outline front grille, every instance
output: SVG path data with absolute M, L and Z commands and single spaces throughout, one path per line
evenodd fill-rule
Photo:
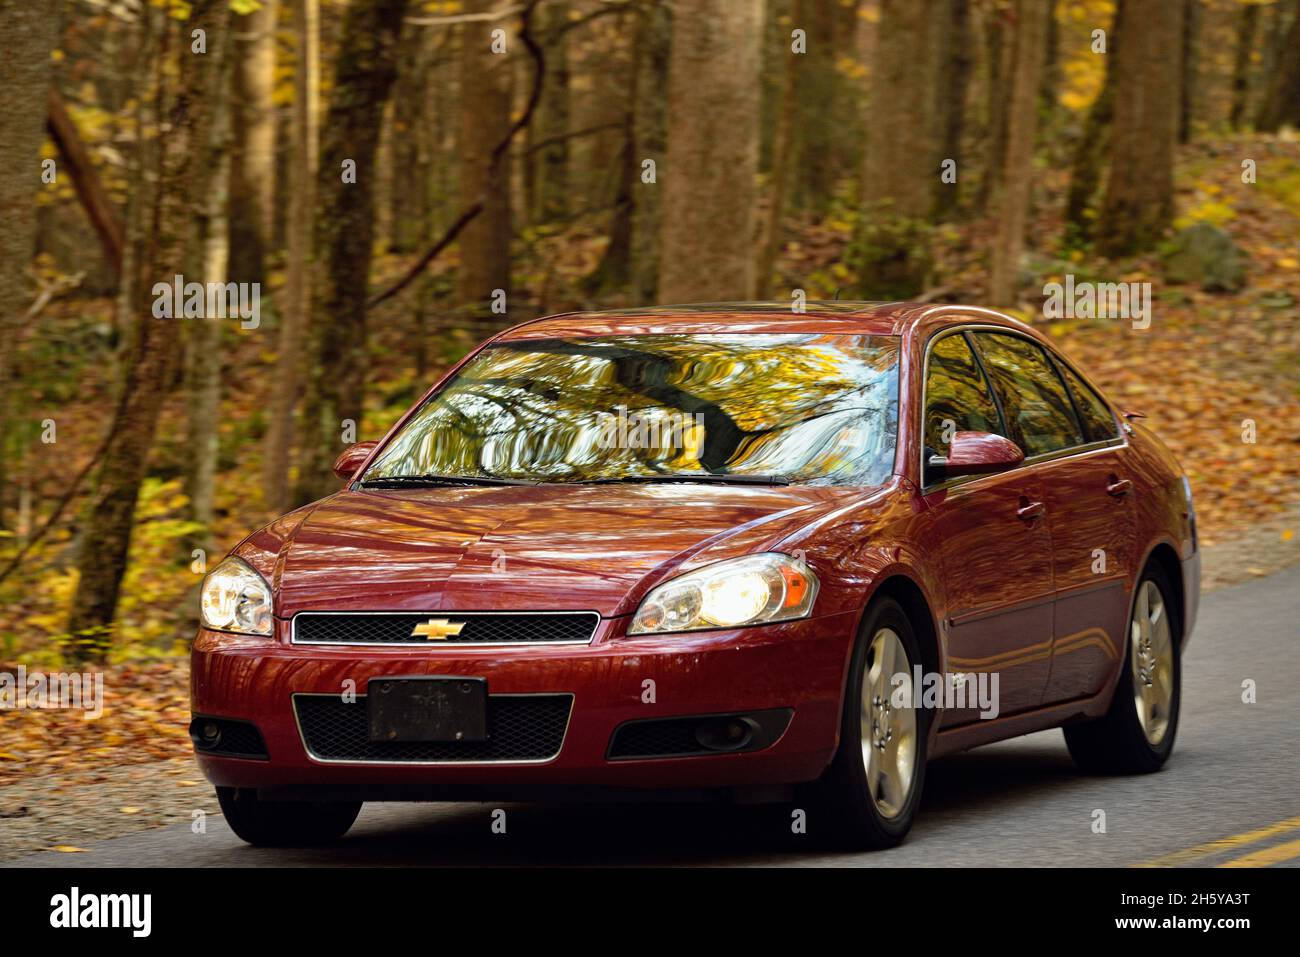
M 311 756 L 320 761 L 337 761 L 395 763 L 440 763 L 542 761 L 551 759 L 560 752 L 574 698 L 569 694 L 539 695 L 489 695 L 487 699 L 487 741 L 477 742 L 370 742 L 365 694 L 356 696 L 356 703 L 345 703 L 340 695 L 295 694 L 292 699 L 303 740 Z
M 423 612 L 332 613 L 302 612 L 293 619 L 293 642 L 305 644 L 413 644 L 430 646 L 457 645 L 552 643 L 585 643 L 591 640 L 600 619 L 597 612 L 455 613 Z M 412 634 L 418 626 L 432 624 L 434 630 L 446 630 L 448 624 L 462 626 L 459 633 L 442 638 L 432 638 L 425 634 Z

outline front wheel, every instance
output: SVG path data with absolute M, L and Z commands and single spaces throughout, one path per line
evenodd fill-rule
M 288 847 L 330 843 L 342 837 L 353 824 L 361 809 L 361 802 L 272 802 L 259 800 L 255 790 L 218 787 L 216 791 L 221 810 L 229 826 L 240 839 L 253 846 Z
M 920 798 L 925 772 L 928 714 L 912 700 L 913 666 L 922 661 L 915 632 L 904 610 L 892 599 L 882 598 L 870 607 L 854 650 L 846 692 L 839 749 L 821 786 L 836 825 L 837 842 L 853 847 L 871 849 L 891 847 L 901 842 L 911 827 Z M 906 675 L 906 681 L 894 682 L 897 675 Z
M 1070 754 L 1080 768 L 1088 772 L 1116 774 L 1148 773 L 1160 770 L 1172 751 L 1178 722 L 1181 695 L 1180 622 L 1171 596 L 1175 595 L 1163 570 L 1153 565 L 1144 572 L 1137 585 L 1130 622 L 1126 657 L 1109 711 L 1101 719 L 1063 729 Z

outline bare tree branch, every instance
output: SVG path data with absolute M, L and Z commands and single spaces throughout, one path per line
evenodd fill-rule
M 523 155 L 531 155 L 552 145 L 610 130 L 623 128 L 626 124 L 624 120 L 618 120 L 587 127 L 574 131 L 549 137 L 531 142 L 525 151 Z
M 48 97 L 47 127 L 64 163 L 68 168 L 78 198 L 101 242 L 106 258 L 116 274 L 120 273 L 125 242 L 122 222 L 106 193 L 75 125 L 70 116 L 58 91 L 51 85 Z
M 404 19 L 405 24 L 415 26 L 441 26 L 472 22 L 489 22 L 503 19 L 528 8 L 519 6 L 509 6 L 497 10 L 481 13 L 452 15 L 440 17 L 408 17 Z M 536 3 L 531 3 L 526 6 L 530 9 Z

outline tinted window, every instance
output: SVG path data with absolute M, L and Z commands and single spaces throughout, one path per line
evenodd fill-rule
M 988 389 L 986 381 L 964 336 L 951 333 L 938 340 L 931 348 L 925 389 L 926 405 L 924 434 L 928 460 L 929 454 L 944 455 L 952 434 L 957 431 L 976 431 L 1000 434 L 1002 430 L 996 406 Z
M 1016 336 L 997 333 L 978 332 L 975 336 L 1004 413 L 1011 440 L 1020 444 L 1027 457 L 1060 450 L 1083 443 L 1083 437 L 1061 380 L 1043 350 L 1036 344 Z
M 1066 381 L 1072 396 L 1088 441 L 1093 442 L 1104 441 L 1118 437 L 1118 429 L 1114 418 L 1110 410 L 1100 398 L 1076 373 L 1063 363 L 1058 361 L 1057 365 Z
M 428 475 L 506 478 L 545 482 L 629 481 L 666 476 L 725 475 L 774 476 L 794 482 L 879 484 L 892 472 L 897 431 L 899 339 L 886 336 L 806 334 L 703 334 L 578 337 L 501 342 L 482 351 L 412 416 L 366 473 L 365 480 Z

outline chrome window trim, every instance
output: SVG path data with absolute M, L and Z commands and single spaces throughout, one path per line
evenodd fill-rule
M 548 764 L 558 759 L 566 743 L 576 705 L 576 695 L 571 692 L 545 692 L 489 694 L 488 697 L 505 698 L 546 697 L 569 697 L 569 709 L 564 731 L 555 753 L 545 758 L 460 761 L 387 761 L 323 758 L 314 753 L 307 744 L 302 728 L 296 700 L 301 697 L 341 698 L 341 693 L 296 692 L 291 694 L 291 706 L 300 742 L 309 760 L 317 764 L 391 767 L 454 767 L 516 765 L 520 766 Z M 357 694 L 357 703 L 366 698 L 366 694 Z
M 528 648 L 566 646 L 588 646 L 593 643 L 602 621 L 600 613 L 594 610 L 496 611 L 470 611 L 444 610 L 430 611 L 405 609 L 385 610 L 340 611 L 308 610 L 297 611 L 290 619 L 290 644 L 299 646 L 352 648 L 367 647 L 411 647 L 432 650 L 451 646 L 460 651 L 469 648 Z M 464 617 L 494 615 L 589 615 L 595 617 L 591 637 L 585 640 L 492 642 L 441 640 L 418 643 L 407 641 L 380 641 L 340 642 L 298 641 L 297 636 L 297 620 L 302 615 L 356 616 L 393 615 L 399 614 Z
M 919 450 L 917 461 L 918 470 L 916 484 L 923 496 L 931 493 L 956 487 L 985 478 L 1008 475 L 1048 462 L 1071 457 L 1088 455 L 1109 449 L 1127 447 L 1128 442 L 1113 405 L 1089 379 L 1048 345 L 1037 340 L 1012 327 L 987 323 L 963 323 L 942 329 L 927 340 L 922 361 L 921 378 L 921 400 L 918 413 L 917 433 Z M 1028 457 L 1016 468 L 980 475 L 957 476 L 940 482 L 925 484 L 925 448 L 924 435 L 929 361 L 932 348 L 936 342 L 950 335 L 977 331 L 990 331 L 1018 337 L 1044 349 L 1050 361 L 1058 362 L 1075 372 L 1080 378 L 1105 404 L 1115 420 L 1117 432 L 1116 437 L 1100 442 L 1093 442 Z M 992 384 L 980 366 L 994 403 L 1001 409 Z M 1072 402 L 1067 383 L 1061 382 Z

